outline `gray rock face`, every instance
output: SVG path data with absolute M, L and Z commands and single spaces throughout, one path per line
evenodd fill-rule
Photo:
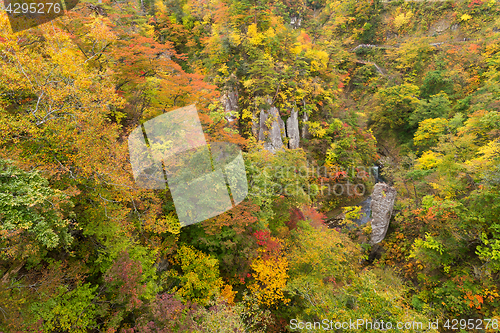
M 283 148 L 285 139 L 288 138 L 288 147 L 291 149 L 295 149 L 299 148 L 300 140 L 300 136 L 298 114 L 298 110 L 294 107 L 291 112 L 290 116 L 285 123 L 281 117 L 278 109 L 274 106 L 270 106 L 269 110 L 261 109 L 259 116 L 257 112 L 253 113 L 252 126 L 252 133 L 258 140 L 264 142 L 264 149 L 274 153 L 278 150 L 282 150 Z M 268 105 L 272 104 L 270 97 L 267 101 Z
M 282 138 L 286 136 L 285 130 L 285 126 L 283 121 L 280 116 L 277 108 L 273 106 L 269 111 L 261 110 L 260 115 L 260 120 L 259 141 L 264 141 L 264 149 L 274 153 L 278 150 L 283 149 L 283 140 Z
M 266 124 L 266 122 L 269 116 L 267 112 L 264 110 L 262 110 L 261 109 L 258 123 L 257 123 L 259 127 L 258 138 L 259 141 L 265 141 L 268 133 L 267 133 L 269 129 L 268 128 Z
M 298 112 L 295 107 L 293 109 L 290 116 L 287 120 L 286 125 L 287 130 L 286 130 L 289 140 L 288 145 L 290 149 L 295 149 L 299 148 L 300 138 L 299 128 L 298 117 Z
M 441 34 L 447 30 L 450 29 L 451 25 L 449 21 L 450 20 L 442 19 L 437 22 L 432 26 L 431 27 L 429 31 L 429 35 L 431 36 L 436 33 L 437 34 Z
M 251 126 L 252 134 L 255 138 L 259 139 L 260 129 L 260 121 L 259 116 L 257 111 L 253 111 L 255 112 L 252 112 L 252 124 Z
M 393 187 L 391 187 L 384 183 L 376 183 L 371 197 L 372 199 L 371 203 L 372 219 L 371 225 L 372 229 L 370 245 L 377 244 L 383 240 L 387 232 L 397 192 Z
M 236 120 L 235 114 L 231 114 L 238 111 L 238 92 L 236 88 L 232 87 L 231 87 L 227 89 L 226 93 L 223 94 L 221 98 L 221 103 L 223 104 L 225 112 L 227 113 L 226 119 L 230 122 Z

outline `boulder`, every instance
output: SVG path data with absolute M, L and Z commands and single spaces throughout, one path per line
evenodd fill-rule
M 387 232 L 389 225 L 397 192 L 396 190 L 385 183 L 376 183 L 371 197 L 371 205 L 372 217 L 371 226 L 372 230 L 371 237 L 371 245 L 377 244 L 383 240 Z

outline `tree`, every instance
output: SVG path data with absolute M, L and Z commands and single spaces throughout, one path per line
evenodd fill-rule
M 451 110 L 451 103 L 448 97 L 445 93 L 439 93 L 439 94 L 431 96 L 428 101 L 424 100 L 420 100 L 418 105 L 413 113 L 409 116 L 409 123 L 413 128 L 417 127 L 419 123 L 425 120 L 433 118 L 447 118 Z
M 218 260 L 191 247 L 186 246 L 182 246 L 178 248 L 174 263 L 180 267 L 181 276 L 172 271 L 173 278 L 178 278 L 180 286 L 174 289 L 182 297 L 201 305 L 207 305 L 212 298 L 218 294 L 222 284 L 222 280 L 219 276 Z
M 286 285 L 287 277 L 287 268 L 288 264 L 286 258 L 279 256 L 277 257 L 271 257 L 266 259 L 260 258 L 255 259 L 252 264 L 254 282 L 250 284 L 248 288 L 256 298 L 259 304 L 269 307 L 274 307 L 281 303 L 286 305 L 289 301 L 283 294 L 283 290 Z
M 243 284 L 245 280 L 250 272 L 250 265 L 254 257 L 258 256 L 256 242 L 252 234 L 255 228 L 259 223 L 260 208 L 249 200 L 245 200 L 237 206 L 229 211 L 211 219 L 205 221 L 197 226 L 190 226 L 187 230 L 183 230 L 180 240 L 189 244 L 200 250 L 208 253 L 217 258 L 220 264 L 220 272 L 222 277 L 227 281 L 233 285 Z
M 400 134 L 407 133 L 411 128 L 409 120 L 412 115 L 419 104 L 418 98 L 420 94 L 418 86 L 412 84 L 404 83 L 404 84 L 381 89 L 376 93 L 377 106 L 371 115 L 371 118 L 376 132 L 380 132 L 384 130 L 393 130 Z
M 302 321 L 319 321 L 326 316 L 330 316 L 337 321 L 348 321 L 354 315 L 365 319 L 377 317 L 384 313 L 384 321 L 396 322 L 409 319 L 427 321 L 424 316 L 408 309 L 404 302 L 403 295 L 404 286 L 401 280 L 388 271 L 361 269 L 359 262 L 362 258 L 359 246 L 353 243 L 345 235 L 330 229 L 314 229 L 305 223 L 301 223 L 294 231 L 291 248 L 287 256 L 289 263 L 289 280 L 285 289 L 291 297 L 291 306 L 289 310 L 289 317 Z M 399 304 L 398 308 L 393 306 Z M 398 330 L 401 332 L 409 330 Z
M 123 333 L 135 333 L 152 331 L 160 333 L 177 332 L 191 332 L 195 329 L 197 330 L 202 329 L 196 321 L 197 317 L 196 312 L 198 308 L 195 304 L 188 302 L 185 304 L 180 300 L 171 294 L 164 293 L 157 295 L 153 301 L 148 306 L 148 311 L 144 312 L 136 321 L 134 327 L 122 330 Z
M 60 285 L 57 294 L 43 303 L 34 302 L 31 307 L 36 316 L 43 320 L 43 327 L 46 332 L 75 332 L 82 333 L 87 332 L 89 328 L 96 326 L 96 319 L 98 311 L 96 304 L 92 302 L 96 297 L 95 292 L 98 286 L 93 286 L 89 283 L 80 285 L 71 290 L 66 286 Z
M 429 98 L 434 95 L 437 95 L 442 92 L 449 96 L 453 96 L 455 91 L 454 82 L 453 78 L 451 76 L 454 74 L 438 70 L 427 72 L 421 86 L 421 97 L 428 99 Z
M 25 262 L 36 263 L 46 256 L 47 252 L 59 248 L 64 248 L 70 246 L 73 239 L 71 233 L 77 226 L 73 218 L 74 216 L 71 211 L 73 204 L 63 192 L 50 187 L 48 181 L 40 175 L 38 171 L 27 172 L 15 166 L 11 162 L 0 159 L 0 245 L 2 249 L 0 253 L 3 258 L 17 263 L 13 270 L 19 270 Z M 6 280 L 10 275 L 9 273 L 2 279 Z
M 428 118 L 421 121 L 413 139 L 416 146 L 429 148 L 434 146 L 438 143 L 440 138 L 445 134 L 446 134 L 449 122 L 444 118 Z

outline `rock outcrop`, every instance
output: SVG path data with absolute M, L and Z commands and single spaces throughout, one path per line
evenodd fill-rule
M 307 125 L 303 126 L 302 133 L 299 128 L 299 110 L 295 107 L 291 110 L 290 115 L 285 123 L 280 115 L 279 111 L 276 107 L 272 105 L 272 99 L 268 98 L 267 103 L 270 107 L 258 110 L 252 112 L 252 117 L 251 128 L 253 136 L 259 141 L 263 141 L 265 149 L 273 153 L 284 148 L 284 143 L 288 141 L 288 148 L 293 149 L 299 148 L 301 136 L 308 137 L 307 129 Z M 308 120 L 307 114 L 304 121 Z M 229 101 L 225 100 L 229 105 Z
M 299 126 L 298 119 L 298 110 L 295 108 L 293 108 L 290 117 L 287 119 L 286 124 L 286 133 L 289 140 L 288 143 L 288 147 L 291 149 L 295 149 L 299 148 L 300 140 Z
M 385 183 L 376 183 L 371 197 L 371 205 L 372 217 L 371 226 L 372 230 L 370 243 L 373 245 L 382 241 L 386 235 L 389 225 L 397 192 L 394 188 L 389 186 Z
M 283 149 L 283 138 L 286 137 L 285 125 L 279 114 L 277 107 L 272 106 L 269 111 L 261 110 L 260 114 L 260 118 L 259 125 L 260 127 L 258 139 L 264 142 L 264 149 L 274 153 L 278 150 Z
M 235 115 L 238 111 L 238 92 L 236 88 L 234 87 L 229 87 L 226 92 L 222 95 L 221 99 L 221 103 L 223 104 L 224 109 L 227 114 L 226 119 L 230 122 L 231 122 L 237 119 Z

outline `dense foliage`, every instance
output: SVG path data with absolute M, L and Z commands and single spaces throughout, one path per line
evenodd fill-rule
M 292 322 L 323 321 L 423 322 L 440 321 L 439 331 L 446 331 L 445 319 L 500 319 L 500 6 L 496 0 L 399 1 L 313 0 L 87 0 L 52 22 L 13 34 L 6 13 L 0 14 L 0 303 L 0 332 L 293 332 Z M 149 190 L 135 186 L 127 144 L 128 134 L 155 116 L 195 103 L 208 141 L 236 143 L 243 151 L 249 187 L 249 197 L 229 211 L 198 224 L 181 228 L 170 190 Z M 360 170 L 381 165 L 384 179 L 397 189 L 398 195 L 388 234 L 382 242 L 372 248 L 368 243 L 370 225 L 355 229 L 349 221 L 357 216 L 359 199 L 355 192 L 332 194 L 328 184 L 361 184 L 368 194 L 374 179 Z M 256 125 L 261 111 L 275 105 L 285 121 L 297 110 L 301 129 L 301 148 L 273 152 L 264 151 Z M 339 213 L 344 208 L 347 227 L 331 229 L 325 225 L 326 214 Z M 227 109 L 229 98 L 236 99 L 236 108 Z M 492 325 L 485 332 L 496 332 Z

